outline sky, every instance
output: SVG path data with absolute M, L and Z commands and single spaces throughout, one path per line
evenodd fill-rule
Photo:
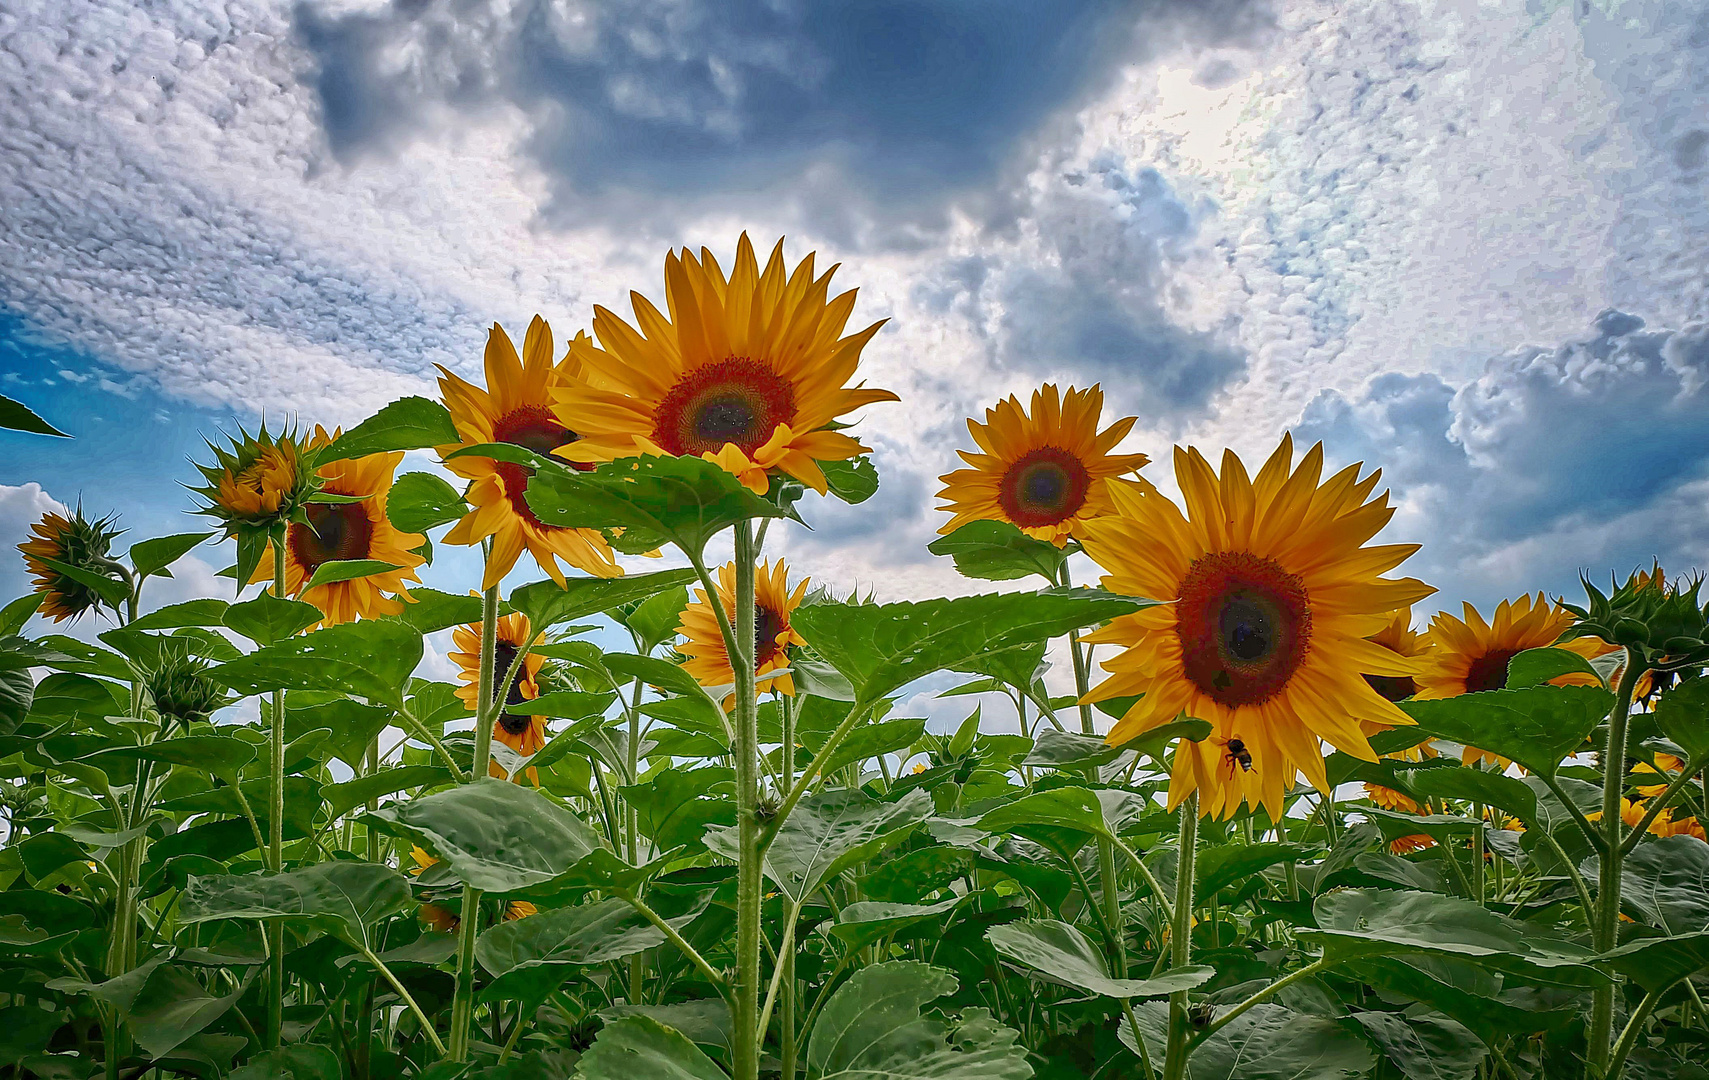
M 0 433 L 0 540 L 9 551 L 46 508 L 116 511 L 134 539 L 197 527 L 186 490 L 204 438 L 266 419 L 349 425 L 402 394 L 432 393 L 435 364 L 474 378 L 493 321 L 517 334 L 539 312 L 565 342 L 601 304 L 627 314 L 629 289 L 662 299 L 662 255 L 674 245 L 707 245 L 727 264 L 739 233 L 841 265 L 836 282 L 861 289 L 854 325 L 885 318 L 860 374 L 902 401 L 868 408 L 856 431 L 874 451 L 884 486 L 860 507 L 809 500 L 808 522 L 768 542 L 813 580 L 895 601 L 978 590 L 925 548 L 945 519 L 933 496 L 969 440 L 963 418 L 1046 381 L 1105 387 L 1107 416 L 1140 418 L 1123 449 L 1152 456 L 1145 475 L 1169 491 L 1171 445 L 1263 458 L 1286 430 L 1331 461 L 1380 467 L 1397 512 L 1383 539 L 1424 545 L 1404 569 L 1440 588 L 1418 614 L 1537 591 L 1576 596 L 1581 572 L 1603 579 L 1658 558 L 1673 573 L 1709 563 L 1709 4 L 1642 0 L 1012 0 L 302 0 L 12 1 L 0 8 L 0 392 L 30 404 L 75 440 Z M 217 592 L 231 551 L 200 548 L 149 605 Z M 471 558 L 441 547 L 428 582 L 461 590 L 475 577 Z M 0 555 L 0 595 L 26 589 L 22 559 Z

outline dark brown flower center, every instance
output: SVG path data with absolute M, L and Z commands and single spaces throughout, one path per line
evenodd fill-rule
M 1210 553 L 1194 561 L 1183 581 L 1177 604 L 1177 632 L 1182 646 L 1184 673 L 1204 694 L 1226 707 L 1260 704 L 1282 691 L 1303 660 L 1310 645 L 1311 611 L 1302 581 L 1273 562 L 1245 553 Z
M 563 425 L 547 407 L 533 405 L 521 407 L 506 414 L 493 425 L 493 440 L 523 447 L 542 455 L 548 455 L 557 448 L 578 440 L 580 436 Z M 559 528 L 541 522 L 526 502 L 526 489 L 535 470 L 526 466 L 505 462 L 495 462 L 496 468 L 507 498 L 516 514 L 537 529 Z M 593 465 L 581 463 L 566 463 L 572 468 L 583 471 L 590 470 Z
M 787 620 L 782 614 L 760 605 L 755 606 L 755 657 L 756 671 L 767 662 L 776 659 L 784 662 L 787 656 L 787 647 L 777 644 L 776 637 L 790 628 Z
M 653 441 L 672 455 L 714 453 L 730 442 L 750 456 L 771 437 L 778 426 L 795 421 L 796 405 L 793 386 L 765 364 L 741 356 L 702 366 L 684 375 L 667 393 L 655 411 Z
M 1412 697 L 1417 691 L 1416 681 L 1411 676 L 1386 676 L 1365 674 L 1363 678 L 1379 695 L 1392 702 L 1398 702 Z
M 519 648 L 515 643 L 499 640 L 495 642 L 492 697 L 496 701 L 502 684 L 517 656 Z M 500 711 L 497 721 L 506 732 L 513 736 L 521 735 L 531 723 L 531 716 Z M 529 699 L 524 693 L 522 672 L 518 672 L 518 676 L 511 684 L 505 699 L 505 706 L 517 705 Z
M 325 562 L 369 558 L 373 526 L 363 503 L 324 504 L 311 502 L 304 509 L 310 525 L 293 524 L 288 527 L 287 544 L 292 555 L 309 578 Z
M 1020 527 L 1040 527 L 1056 525 L 1074 516 L 1085 504 L 1091 477 L 1083 463 L 1071 453 L 1054 447 L 1042 447 L 1027 453 L 1010 465 L 999 482 L 998 501 L 1006 517 Z
M 1471 664 L 1466 677 L 1466 691 L 1470 693 L 1503 689 L 1507 686 L 1509 661 L 1520 651 L 1511 649 L 1496 649 L 1476 658 Z

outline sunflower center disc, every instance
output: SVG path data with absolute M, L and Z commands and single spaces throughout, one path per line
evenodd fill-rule
M 794 422 L 796 409 L 793 386 L 768 366 L 741 356 L 702 366 L 684 375 L 668 392 L 655 410 L 654 442 L 673 455 L 697 455 L 721 450 L 728 442 L 750 455 L 767 441 L 779 425 Z
M 1233 707 L 1262 703 L 1283 690 L 1307 653 L 1311 630 L 1311 612 L 1302 582 L 1272 561 L 1241 552 L 1207 554 L 1194 561 L 1183 581 L 1176 611 L 1185 675 L 1206 695 L 1224 706 Z
M 1054 447 L 1041 447 L 1024 455 L 1011 464 L 999 482 L 998 501 L 1006 517 L 1020 527 L 1040 527 L 1056 525 L 1074 516 L 1085 503 L 1091 478 L 1082 462 L 1071 453 Z
M 494 684 L 492 693 L 496 701 L 500 682 L 508 673 L 518 651 L 518 645 L 498 639 L 495 643 L 493 675 Z M 520 735 L 531 722 L 530 716 L 500 711 L 497 721 L 506 732 L 513 736 Z M 517 705 L 528 699 L 523 696 L 520 676 L 512 683 L 505 700 L 505 706 Z
M 780 614 L 766 607 L 755 604 L 755 659 L 756 671 L 767 662 L 775 658 L 781 658 L 786 650 L 776 643 L 776 637 L 787 629 L 787 623 Z
M 1384 676 L 1365 674 L 1364 679 L 1379 695 L 1392 702 L 1404 701 L 1417 693 L 1416 681 L 1410 676 Z
M 292 524 L 288 530 L 287 543 L 292 555 L 303 569 L 306 577 L 311 577 L 319 566 L 326 562 L 369 558 L 372 524 L 362 503 L 331 504 L 311 503 L 305 509 L 310 525 Z
M 579 435 L 563 426 L 549 409 L 543 406 L 524 406 L 502 416 L 493 424 L 493 441 L 513 444 L 546 456 L 557 448 L 578 440 Z M 538 530 L 559 528 L 541 522 L 527 504 L 525 496 L 527 485 L 534 473 L 533 468 L 508 462 L 494 462 L 506 496 L 516 514 Z M 593 469 L 592 464 L 565 462 L 572 468 L 582 471 Z
M 1466 692 L 1471 693 L 1506 688 L 1509 673 L 1508 668 L 1509 662 L 1519 650 L 1499 649 L 1484 654 L 1472 662 L 1466 677 Z

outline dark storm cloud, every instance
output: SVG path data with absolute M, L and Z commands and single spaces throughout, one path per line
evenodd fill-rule
M 1140 5 L 1109 0 L 863 0 L 843 2 L 640 0 L 594 4 L 532 0 L 504 7 L 462 0 L 395 0 L 380 12 L 325 15 L 309 3 L 297 8 L 297 31 L 312 55 L 326 133 L 334 151 L 348 158 L 412 134 L 442 106 L 471 110 L 505 103 L 520 107 L 534 124 L 530 150 L 555 183 L 559 216 L 582 219 L 612 199 L 636 204 L 769 193 L 817 206 L 849 197 L 880 217 L 928 217 L 946 195 L 992 180 L 1015 145 L 1055 111 L 1103 82 L 1119 63 L 1143 58 L 1182 40 L 1224 40 L 1248 33 L 1265 21 L 1245 0 L 1154 0 Z

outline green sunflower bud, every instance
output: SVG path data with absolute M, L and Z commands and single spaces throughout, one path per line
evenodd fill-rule
M 159 665 L 144 679 L 144 686 L 155 709 L 164 721 L 181 723 L 187 726 L 195 722 L 204 721 L 225 702 L 224 691 L 205 676 L 210 664 L 189 654 L 188 649 L 163 648 Z

